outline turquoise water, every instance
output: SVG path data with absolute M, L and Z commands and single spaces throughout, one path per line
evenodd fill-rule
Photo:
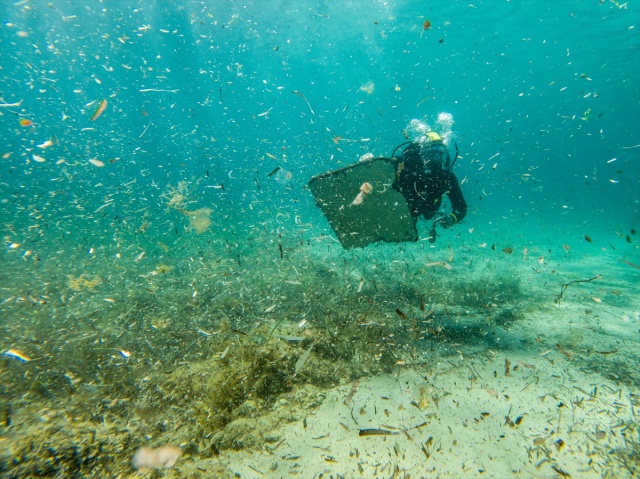
M 626 444 L 608 444 L 620 460 L 604 466 L 581 465 L 585 477 L 631 477 L 638 472 L 638 352 L 640 187 L 640 3 L 634 0 L 428 2 L 186 1 L 175 7 L 162 2 L 22 1 L 0 3 L 0 226 L 4 243 L 0 258 L 0 315 L 2 360 L 3 455 L 0 471 L 10 477 L 79 477 L 132 472 L 130 459 L 140 446 L 179 445 L 184 453 L 175 469 L 162 469 L 165 477 L 198 477 L 201 461 L 212 461 L 247 477 L 258 477 L 233 451 L 260 450 L 265 442 L 229 439 L 237 417 L 267 418 L 284 393 L 310 410 L 318 406 L 304 388 L 324 397 L 380 374 L 397 374 L 398 360 L 422 368 L 426 350 L 456 359 L 460 347 L 493 362 L 491 351 L 507 352 L 527 363 L 549 349 L 582 373 L 601 374 L 629 403 Z M 451 112 L 460 156 L 455 168 L 470 209 L 465 221 L 441 235 L 434 247 L 424 241 L 431 223 L 419 221 L 420 241 L 343 251 L 306 186 L 312 176 L 358 162 L 360 155 L 388 156 L 404 140 L 403 131 L 412 118 L 433 123 L 440 112 Z M 247 378 L 231 386 L 217 377 L 178 397 L 170 392 L 208 371 Z M 364 474 L 324 461 L 325 474 Z M 46 442 L 43 427 L 55 429 L 58 450 Z M 24 445 L 32 441 L 52 451 L 49 456 Z M 531 470 L 553 477 L 554 471 L 533 463 Z M 390 477 L 392 469 L 361 477 Z M 593 328 L 577 334 L 574 322 Z M 82 462 L 71 459 L 81 443 Z M 309 350 L 307 371 L 298 363 Z M 503 343 L 491 342 L 497 327 Z M 104 100 L 104 111 L 92 120 Z

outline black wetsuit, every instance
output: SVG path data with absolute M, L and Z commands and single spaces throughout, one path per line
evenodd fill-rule
M 456 222 L 462 221 L 467 212 L 467 206 L 457 178 L 450 169 L 443 168 L 425 169 L 424 162 L 420 153 L 420 145 L 412 142 L 403 152 L 401 156 L 392 160 L 396 168 L 396 180 L 393 187 L 403 194 L 415 221 L 422 214 L 426 220 L 433 218 L 440 208 L 444 194 L 448 195 Z

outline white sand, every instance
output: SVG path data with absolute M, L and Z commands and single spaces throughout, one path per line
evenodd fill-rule
M 608 262 L 611 274 L 600 281 L 571 286 L 559 306 L 553 302 L 557 288 L 549 286 L 549 305 L 515 322 L 509 330 L 493 327 L 497 335 L 486 340 L 491 346 L 456 344 L 440 345 L 409 365 L 398 366 L 397 373 L 363 379 L 349 406 L 344 403 L 352 385 L 331 389 L 322 405 L 302 420 L 286 424 L 272 433 L 282 438 L 258 451 L 225 452 L 217 459 L 243 478 L 328 477 L 400 478 L 529 477 L 618 478 L 633 477 L 622 464 L 619 454 L 638 454 L 639 391 L 625 386 L 633 381 L 615 382 L 615 361 L 629 365 L 639 350 L 637 289 L 634 282 L 614 284 L 620 270 L 632 277 L 636 271 L 621 269 L 619 263 Z M 571 274 L 604 273 L 591 261 L 571 264 Z M 636 309 L 625 311 L 606 302 L 630 295 Z M 359 429 L 382 428 L 399 434 L 360 437 Z M 507 376 L 505 358 L 511 363 Z M 208 460 L 199 464 L 206 469 Z M 427 421 L 424 427 L 411 429 Z

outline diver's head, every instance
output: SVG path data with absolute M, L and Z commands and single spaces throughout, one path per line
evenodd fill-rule
M 450 168 L 450 157 L 448 149 L 446 145 L 439 135 L 435 132 L 431 131 L 426 133 L 427 140 L 421 146 L 421 156 L 424 162 L 424 168 L 433 171 L 438 171 Z

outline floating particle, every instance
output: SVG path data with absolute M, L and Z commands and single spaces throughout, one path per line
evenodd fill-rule
M 503 252 L 507 254 L 511 254 L 513 253 L 513 249 L 509 247 L 506 247 L 502 249 Z
M 100 160 L 94 158 L 88 160 L 91 164 L 97 167 L 104 167 L 105 165 L 105 163 Z
M 32 154 L 32 159 L 37 162 L 41 163 L 46 161 L 46 159 L 45 158 L 38 155 Z
M 372 94 L 375 89 L 375 85 L 374 82 L 370 81 L 360 86 L 359 91 L 361 91 L 367 94 Z
M 25 362 L 25 363 L 31 360 L 31 358 L 30 358 L 21 352 L 15 349 L 9 349 L 3 353 L 3 355 L 17 360 L 21 362 Z
M 105 110 L 108 104 L 107 99 L 102 99 L 104 100 L 101 100 L 97 109 L 90 119 L 90 121 L 95 121 Z

